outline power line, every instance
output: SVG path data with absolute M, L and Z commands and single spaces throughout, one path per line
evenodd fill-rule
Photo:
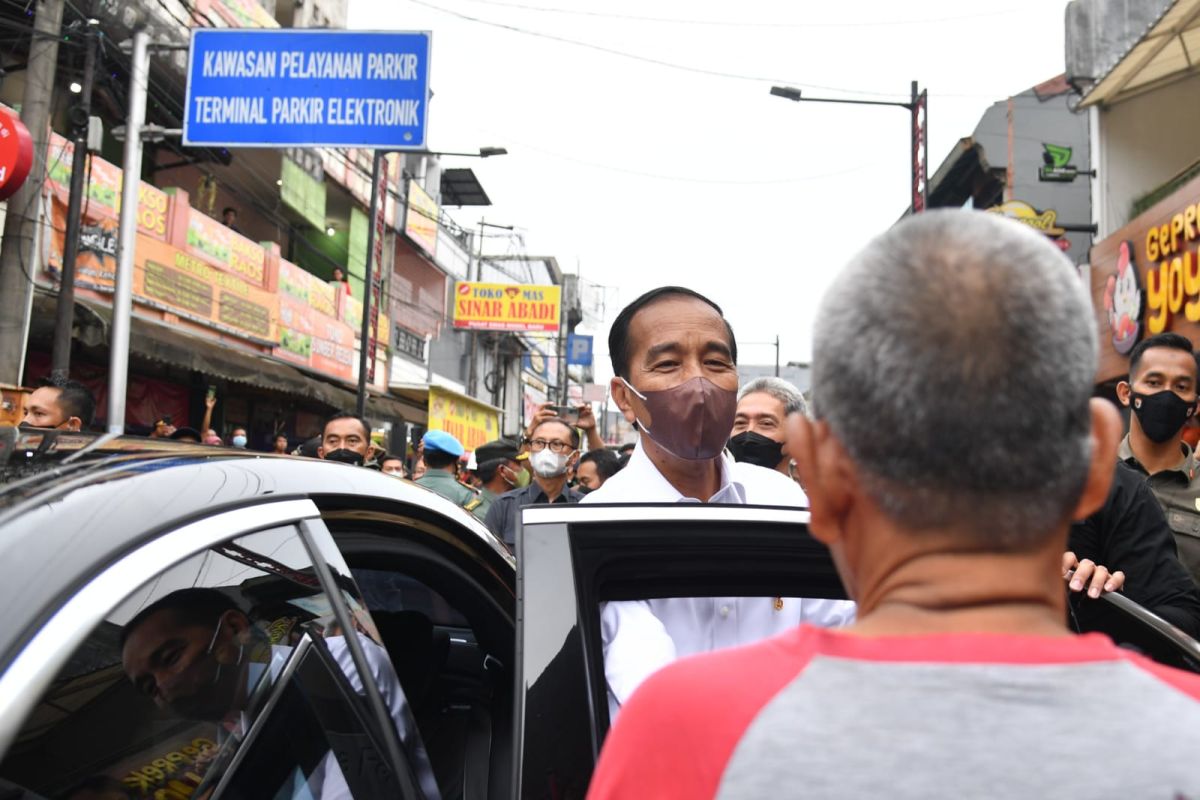
M 441 7 L 425 0 L 408 0 L 408 2 L 471 22 L 528 36 L 557 42 L 680 71 L 729 79 L 765 83 L 786 84 L 805 88 L 859 95 L 895 98 L 897 93 L 885 93 L 806 83 L 787 78 L 729 72 L 682 64 L 613 48 L 593 43 L 529 29 L 472 16 L 461 12 Z
M 660 23 L 693 26 L 712 26 L 726 28 L 810 29 L 881 27 L 925 25 L 947 22 L 970 21 L 1018 13 L 1018 8 L 985 13 L 919 19 L 897 20 L 873 20 L 842 22 L 807 22 L 801 23 L 779 22 L 761 22 L 741 20 L 710 20 L 648 16 L 576 9 L 548 7 L 496 0 L 465 0 L 477 4 L 547 13 L 652 23 Z
M 632 169 L 616 165 L 600 163 L 545 149 L 525 143 L 514 142 L 519 145 L 551 157 L 606 171 L 664 181 L 708 185 L 731 186 L 760 186 L 794 184 L 841 176 L 876 168 L 880 165 L 860 165 L 846 169 L 810 175 L 785 178 L 753 180 L 717 178 L 704 178 L 656 173 Z

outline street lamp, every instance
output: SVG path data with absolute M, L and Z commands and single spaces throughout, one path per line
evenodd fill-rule
M 415 155 L 434 156 L 446 156 L 469 157 L 486 158 L 494 156 L 500 156 L 509 154 L 505 147 L 480 147 L 477 152 L 473 153 L 469 152 L 446 152 L 424 151 L 404 151 Z
M 913 213 L 925 210 L 927 195 L 927 90 L 918 91 L 918 81 L 911 81 L 911 98 L 909 102 L 823 98 L 803 96 L 800 89 L 789 86 L 771 86 L 770 95 L 797 102 L 814 102 L 843 104 L 899 107 L 908 110 L 911 116 L 911 140 L 912 144 L 911 161 L 911 189 L 912 193 L 911 202 Z

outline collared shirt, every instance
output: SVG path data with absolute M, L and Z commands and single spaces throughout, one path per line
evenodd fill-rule
M 537 504 L 546 504 L 551 502 L 545 492 L 535 479 L 529 486 L 503 493 L 494 500 L 485 518 L 485 524 L 495 535 L 503 540 L 511 549 L 515 549 L 515 544 L 519 510 L 526 506 Z M 552 502 L 555 504 L 580 503 L 584 495 L 564 485 L 563 492 Z
M 1162 508 L 1175 538 L 1180 559 L 1194 580 L 1200 584 L 1200 477 L 1195 456 L 1192 450 L 1186 443 L 1180 442 L 1181 458 L 1175 466 L 1150 475 L 1134 454 L 1127 434 L 1119 446 L 1118 459 L 1147 477 L 1146 481 Z
M 431 490 L 451 501 L 468 511 L 473 511 L 481 501 L 474 490 L 461 483 L 449 471 L 438 469 L 430 469 L 419 479 L 415 483 Z
M 601 608 L 601 628 L 611 715 L 615 717 L 618 708 L 647 677 L 676 658 L 756 642 L 807 622 L 822 627 L 836 627 L 853 622 L 856 606 L 852 601 L 808 598 L 783 598 L 747 597 L 658 598 L 653 600 L 608 602 Z M 634 450 L 626 467 L 609 479 L 600 488 L 586 496 L 583 503 L 713 503 L 807 507 L 807 497 L 797 483 L 778 472 L 723 456 L 720 461 L 721 475 L 719 490 L 707 500 L 686 497 L 662 475 L 640 446 Z

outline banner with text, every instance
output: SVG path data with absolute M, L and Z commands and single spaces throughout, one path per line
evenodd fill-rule
M 114 165 L 93 155 L 88 155 L 90 164 L 87 170 L 89 181 L 85 203 L 86 214 L 93 217 L 103 215 L 118 219 L 123 181 L 123 171 Z M 141 180 L 139 184 L 137 221 L 139 232 L 162 240 L 166 239 L 169 198 L 165 192 Z M 69 187 L 73 165 L 74 142 L 51 132 L 47 161 L 48 166 L 47 179 L 57 199 L 66 204 L 69 198 Z
M 350 327 L 336 318 L 334 288 L 296 265 L 281 259 L 279 267 L 279 303 L 280 307 L 279 344 L 272 353 L 276 357 L 347 381 L 351 380 L 354 359 L 353 350 L 353 334 Z
M 187 233 L 187 247 L 192 254 L 216 267 L 235 275 L 256 286 L 264 286 L 266 282 L 266 255 L 263 247 L 195 209 L 190 209 Z
M 445 431 L 459 440 L 467 450 L 472 450 L 485 443 L 499 437 L 499 414 L 495 409 L 458 394 L 430 385 L 428 405 L 428 429 Z
M 183 144 L 255 147 L 282 147 L 290 145 L 398 149 L 425 149 L 426 141 L 431 32 L 367 32 L 336 30 L 250 30 L 193 28 L 191 41 L 183 132 Z
M 503 331 L 531 331 L 554 332 L 559 330 L 561 303 L 561 287 L 556 285 L 513 285 L 460 281 L 455 284 L 453 317 L 454 327 L 478 330 Z
M 134 302 L 177 314 L 215 329 L 256 341 L 274 344 L 277 340 L 278 296 L 213 267 L 188 253 L 139 232 L 136 244 L 133 289 Z M 117 223 L 106 216 L 99 215 L 82 219 L 80 249 L 76 264 L 76 285 L 111 294 L 114 288 L 117 252 Z M 61 274 L 66 213 L 66 206 L 55 197 L 52 210 L 54 229 L 50 237 L 47 258 L 49 272 L 56 276 Z
M 427 192 L 415 182 L 410 180 L 407 189 L 407 208 L 404 231 L 406 235 L 432 257 L 436 255 L 438 236 L 438 223 L 440 212 L 439 206 Z

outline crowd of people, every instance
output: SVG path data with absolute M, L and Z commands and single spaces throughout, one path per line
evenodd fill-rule
M 836 278 L 821 303 L 815 325 L 811 402 L 786 381 L 766 377 L 739 387 L 736 338 L 719 305 L 693 290 L 669 285 L 644 294 L 624 308 L 610 329 L 611 400 L 639 433 L 636 445 L 617 453 L 601 444 L 589 405 L 566 419 L 557 406 L 542 406 L 521 435 L 467 449 L 449 432 L 427 431 L 410 459 L 372 449 L 367 421 L 342 413 L 328 420 L 313 455 L 412 479 L 478 518 L 519 554 L 519 510 L 528 505 L 587 503 L 716 503 L 809 508 L 809 534 L 828 547 L 849 598 L 678 598 L 604 603 L 599 614 L 612 730 L 603 746 L 590 797 L 768 796 L 788 785 L 820 797 L 975 795 L 979 786 L 1002 786 L 1013 796 L 1200 796 L 1189 736 L 1200 729 L 1200 679 L 1153 663 L 1097 634 L 1074 635 L 1066 620 L 1088 631 L 1099 595 L 1118 590 L 1193 636 L 1200 636 L 1200 474 L 1186 434 L 1198 411 L 1198 360 L 1188 339 L 1168 332 L 1144 339 L 1131 353 L 1128 378 L 1116 387 L 1118 403 L 1130 413 L 1127 433 L 1116 405 L 1093 394 L 1099 344 L 1089 298 L 1070 262 L 1042 236 L 996 215 L 938 210 L 907 219 L 870 243 Z M 27 420 L 45 427 L 86 425 L 93 407 L 70 385 L 38 388 L 29 399 Z M 1140 719 L 1152 737 L 1113 736 L 1080 712 L 1095 701 L 1110 720 Z M 1087 771 L 1046 744 L 1067 741 L 1106 767 Z

